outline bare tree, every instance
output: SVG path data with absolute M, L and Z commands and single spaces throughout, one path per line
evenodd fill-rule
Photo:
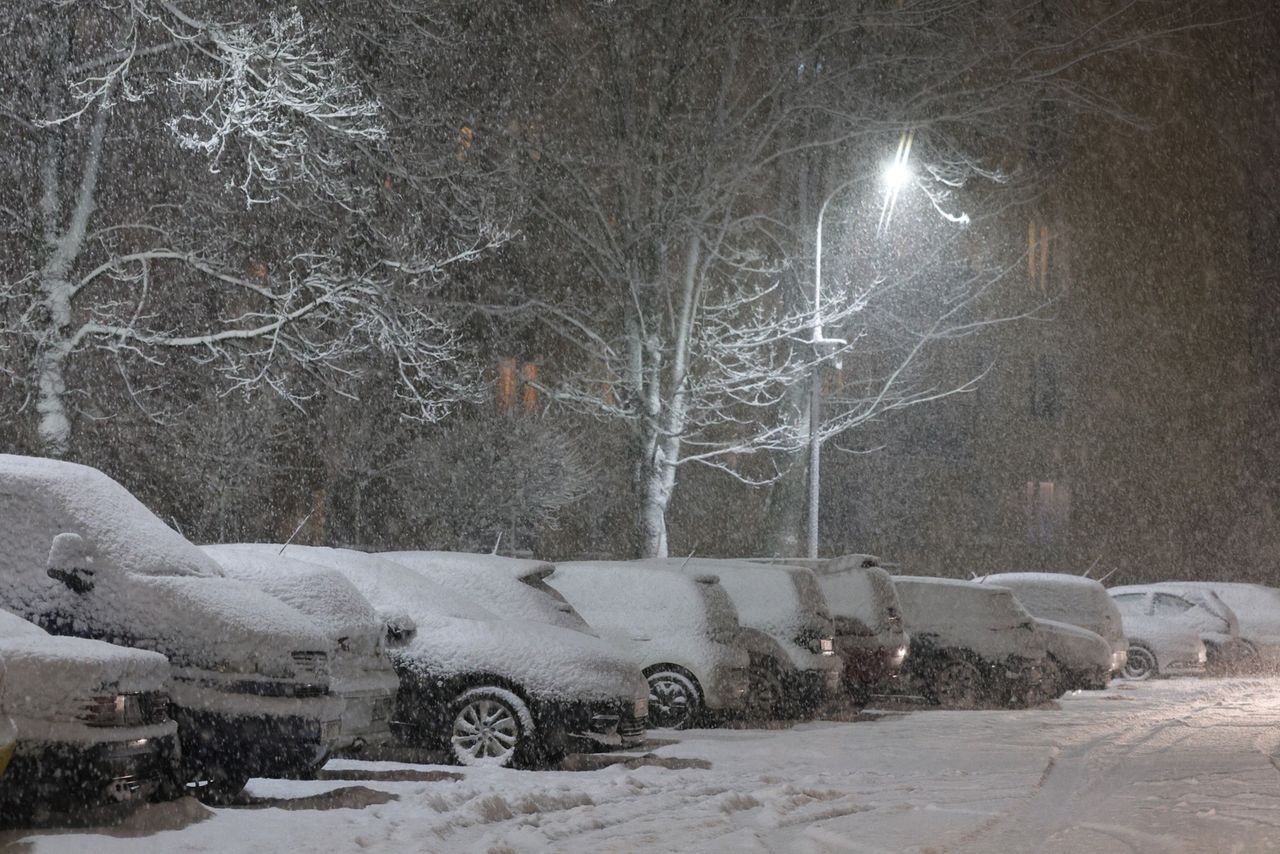
M 164 405 L 163 366 L 173 358 L 193 360 L 229 389 L 270 388 L 296 403 L 361 372 L 365 353 L 388 354 L 395 365 L 401 400 L 412 416 L 432 421 L 469 390 L 469 378 L 456 370 L 458 343 L 454 329 L 428 302 L 445 269 L 503 240 L 502 229 L 459 220 L 439 229 L 403 204 L 421 180 L 400 136 L 391 133 L 376 83 L 347 49 L 367 33 L 364 17 L 342 18 L 334 8 L 266 4 L 165 0 L 41 1 L 17 4 L 23 10 L 5 15 L 9 47 L 0 63 L 0 133 L 8 140 L 0 159 L 10 179 L 0 184 L 0 208 L 8 217 L 0 264 L 0 368 L 16 393 L 3 400 L 12 410 L 36 412 L 41 449 L 57 456 L 68 451 L 77 409 L 94 396 L 94 378 L 114 367 L 140 405 L 152 410 Z

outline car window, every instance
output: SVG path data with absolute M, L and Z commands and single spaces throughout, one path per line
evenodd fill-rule
M 1111 596 L 1114 602 L 1122 615 L 1135 616 L 1143 616 L 1146 614 L 1145 601 L 1145 594 L 1136 593 Z
M 1156 616 L 1174 616 L 1182 614 L 1195 607 L 1193 603 L 1181 597 L 1170 594 L 1156 593 L 1153 598 L 1152 613 Z

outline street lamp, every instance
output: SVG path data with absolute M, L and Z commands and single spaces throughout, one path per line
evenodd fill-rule
M 820 426 L 822 405 L 821 360 L 815 360 L 811 380 L 811 393 L 809 423 L 809 457 L 808 532 L 807 555 L 810 559 L 818 558 L 821 443 Z M 820 207 L 817 219 L 815 245 L 812 344 L 819 355 L 824 347 L 840 347 L 848 342 L 841 338 L 829 338 L 824 335 L 821 311 L 821 295 L 822 231 L 826 210 L 835 197 L 851 186 L 864 180 L 869 176 L 859 175 L 840 184 L 829 193 Z M 913 174 L 908 161 L 914 132 L 907 132 L 902 136 L 895 157 L 882 171 L 881 176 L 886 192 L 876 233 L 881 234 L 887 229 L 901 191 L 912 181 Z

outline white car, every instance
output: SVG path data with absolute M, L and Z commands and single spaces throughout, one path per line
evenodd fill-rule
M 743 627 L 763 633 L 774 641 L 774 650 L 757 649 L 762 659 L 753 663 L 752 704 L 780 718 L 805 716 L 840 689 L 843 661 L 835 655 L 833 622 L 819 582 L 811 569 L 790 565 L 769 565 L 745 560 L 692 558 L 643 560 L 636 564 L 695 575 L 714 574 L 731 599 Z
M 41 810 L 81 814 L 88 809 L 135 805 L 162 794 L 175 795 L 179 779 L 177 724 L 168 717 L 169 664 L 162 655 L 79 638 L 55 637 L 12 614 L 0 610 L 0 658 L 4 671 L 0 681 L 0 750 L 9 765 L 0 782 L 0 819 L 20 821 Z
M 1238 618 L 1241 637 L 1252 646 L 1257 655 L 1257 667 L 1268 673 L 1280 673 L 1280 589 L 1260 584 L 1224 582 L 1182 582 L 1170 582 L 1182 588 L 1211 590 L 1219 596 Z
M 1042 693 L 1047 698 L 1057 697 L 1070 690 L 1100 690 L 1105 688 L 1110 678 L 1113 655 L 1111 644 L 1098 634 L 1071 624 L 1032 616 L 1045 640 L 1047 658 Z
M 1128 679 L 1143 680 L 1159 676 L 1199 676 L 1205 673 L 1207 657 L 1206 647 L 1197 629 L 1177 619 L 1170 619 L 1185 610 L 1179 606 L 1169 614 L 1153 614 L 1154 598 L 1149 592 L 1116 593 L 1112 592 L 1112 597 L 1122 615 L 1126 635 L 1130 644 L 1124 675 Z
M 1093 579 L 1062 573 L 1036 572 L 992 573 L 983 580 L 1012 590 L 1022 605 L 1037 619 L 1057 621 L 1082 628 L 1100 636 L 1108 642 L 1111 650 L 1109 673 L 1117 675 L 1123 672 L 1129 644 L 1125 635 L 1121 615 L 1102 584 Z M 1091 684 L 1077 684 L 1072 687 L 1104 687 L 1107 679 L 1103 676 L 1084 679 Z
M 379 552 L 379 556 L 407 567 L 435 582 L 484 603 L 486 608 L 503 617 L 541 622 L 589 634 L 595 634 L 590 626 L 565 598 L 545 581 L 555 572 L 555 566 L 548 562 L 484 554 L 434 551 Z
M 391 741 L 390 720 L 400 682 L 384 646 L 386 625 L 355 587 L 336 570 L 278 555 L 266 555 L 257 550 L 234 545 L 202 546 L 229 577 L 251 585 L 312 618 L 330 639 L 330 690 L 343 702 L 339 730 L 329 745 L 333 751 L 349 753 L 384 746 Z
M 613 643 L 642 670 L 648 682 L 650 724 L 656 727 L 684 728 L 698 722 L 705 712 L 726 716 L 740 715 L 748 705 L 750 655 L 739 643 L 740 626 L 734 606 L 714 575 L 687 576 L 677 573 L 640 569 L 631 561 L 560 562 L 547 582 L 564 596 L 602 638 Z
M 324 762 L 342 706 L 329 692 L 329 641 L 309 617 L 245 584 L 225 577 L 216 562 L 162 522 L 123 487 L 94 468 L 47 459 L 0 454 L 0 605 L 58 635 L 82 636 L 161 653 L 172 662 L 174 713 L 179 725 L 184 770 L 197 795 L 218 800 L 239 792 L 251 776 L 286 776 L 308 772 Z
M 1224 675 L 1257 670 L 1257 645 L 1243 636 L 1239 619 L 1234 610 L 1212 589 L 1183 585 L 1173 581 L 1147 585 L 1134 585 L 1112 588 L 1116 594 L 1121 595 L 1143 592 L 1151 594 L 1149 606 L 1153 614 L 1179 620 L 1199 631 L 1207 653 L 1206 672 L 1212 675 Z
M 871 690 L 888 690 L 900 673 L 909 648 L 910 638 L 904 627 L 900 603 L 892 578 L 874 555 L 852 554 L 825 560 L 804 561 L 815 573 L 833 618 L 836 650 L 844 663 L 845 685 L 857 701 L 865 701 Z
M 560 757 L 567 750 L 569 735 L 583 735 L 604 740 L 645 728 L 648 688 L 638 668 L 611 645 L 595 637 L 543 623 L 501 618 L 474 600 L 439 585 L 408 568 L 372 554 L 349 550 L 289 545 L 284 555 L 333 568 L 347 578 L 377 610 L 407 614 L 417 626 L 414 635 L 390 649 L 401 683 L 393 726 L 404 741 L 420 746 L 445 748 L 460 765 L 543 765 Z M 269 553 L 280 553 L 281 545 L 254 546 Z
M 1134 656 L 1134 626 L 1144 625 L 1148 635 L 1157 630 L 1173 637 L 1185 629 L 1202 640 L 1193 659 L 1186 643 L 1179 643 L 1179 654 L 1165 654 L 1157 649 L 1150 649 L 1155 659 L 1148 656 L 1135 665 L 1132 661 L 1124 674 L 1131 679 L 1144 679 L 1148 676 L 1197 676 L 1207 672 L 1210 659 L 1216 656 L 1236 657 L 1240 648 L 1239 625 L 1233 613 L 1216 612 L 1181 595 L 1141 585 L 1128 585 L 1106 590 L 1125 620 L 1125 634 L 1129 636 L 1129 658 Z M 1171 643 L 1166 639 L 1152 643 Z M 1148 672 L 1153 664 L 1157 670 Z
M 1023 706 L 1043 696 L 1043 681 L 1047 650 L 1044 634 L 1008 588 L 962 580 L 912 576 L 893 576 L 911 645 L 906 668 L 909 683 L 932 703 L 961 709 L 984 705 Z

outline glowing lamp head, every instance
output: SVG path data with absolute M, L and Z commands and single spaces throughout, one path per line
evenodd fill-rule
M 913 173 L 908 161 L 896 159 L 885 166 L 882 175 L 882 179 L 886 188 L 892 193 L 897 193 L 907 186 L 913 178 Z

